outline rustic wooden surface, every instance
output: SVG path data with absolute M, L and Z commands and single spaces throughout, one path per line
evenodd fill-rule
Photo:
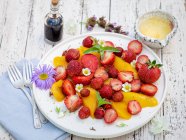
M 168 79 L 167 97 L 164 103 L 156 117 L 161 116 L 165 116 L 168 118 L 169 126 L 171 133 L 162 133 L 154 136 L 149 133 L 150 122 L 143 127 L 127 135 L 111 139 L 110 140 L 186 140 L 186 64 L 186 0 L 66 0 L 62 0 L 61 11 L 64 17 L 65 24 L 64 31 L 64 38 L 66 38 L 87 32 L 84 25 L 79 23 L 86 21 L 87 17 L 94 15 L 98 17 L 104 16 L 112 22 L 116 22 L 122 25 L 130 32 L 130 36 L 134 35 L 133 29 L 136 18 L 137 18 L 144 13 L 156 9 L 161 9 L 168 12 L 176 17 L 178 21 L 179 27 L 177 34 L 166 48 L 159 50 L 154 50 L 161 59 L 164 65 Z M 49 11 L 50 0 L 0 0 L 0 72 L 1 74 L 7 70 L 8 65 L 23 58 L 41 58 L 52 46 L 45 43 L 43 39 L 43 23 L 45 14 Z M 13 138 L 11 136 L 4 128 L 0 127 L 0 140 L 8 140 Z M 73 22 L 77 24 L 77 28 L 73 35 L 65 28 L 69 22 Z M 87 140 L 84 138 L 78 137 L 73 135 L 67 140 Z M 102 31 L 98 27 L 94 31 Z

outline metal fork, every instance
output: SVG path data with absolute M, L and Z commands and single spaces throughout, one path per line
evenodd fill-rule
M 23 73 L 24 85 L 30 89 L 31 93 L 32 100 L 34 105 L 35 105 L 40 119 L 41 123 L 45 123 L 49 122 L 47 120 L 38 109 L 36 105 L 33 93 L 33 89 L 31 80 L 32 76 L 33 69 L 33 65 L 30 61 L 26 61 L 24 64 L 23 69 Z
M 36 108 L 33 103 L 32 100 L 32 99 L 30 95 L 25 89 L 24 85 L 24 81 L 22 75 L 19 70 L 15 65 L 11 65 L 10 67 L 9 65 L 8 71 L 8 75 L 11 82 L 14 87 L 22 90 L 23 91 L 30 102 L 32 106 L 33 115 L 34 121 L 34 127 L 37 128 L 41 128 L 41 123 L 37 114 L 37 112 Z

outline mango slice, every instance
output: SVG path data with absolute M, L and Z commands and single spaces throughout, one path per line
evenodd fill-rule
M 158 102 L 156 98 L 155 97 L 151 97 L 143 94 L 142 93 L 128 92 L 123 92 L 124 98 L 125 103 L 128 104 L 129 101 L 134 100 L 138 101 L 140 104 L 142 108 L 147 107 L 153 107 L 159 104 L 158 103 Z
M 90 95 L 87 97 L 82 97 L 84 106 L 88 107 L 90 110 L 90 114 L 93 119 L 94 117 L 94 113 L 97 107 L 97 101 L 96 94 L 96 90 L 92 89 L 94 88 L 87 87 L 86 88 L 90 90 Z
M 138 74 L 135 68 L 133 68 L 130 64 L 126 62 L 121 58 L 116 56 L 115 59 L 114 63 L 113 64 L 117 70 L 118 69 L 120 71 L 132 71 L 134 75 L 134 79 L 139 79 Z
M 119 117 L 120 117 L 124 119 L 129 120 L 130 119 L 132 115 L 128 113 L 127 109 L 127 105 L 124 100 L 120 102 L 112 102 L 112 106 L 116 111 Z
M 65 56 L 58 56 L 53 59 L 53 63 L 54 67 L 63 66 L 66 68 L 68 64 L 66 61 Z
M 105 82 L 104 80 L 104 85 L 110 85 L 110 81 L 114 78 L 108 78 Z
M 80 46 L 78 49 L 80 53 L 80 58 L 79 59 L 81 59 L 81 58 L 84 54 L 84 50 L 85 51 L 88 49 L 90 49 L 83 46 Z M 94 55 L 99 59 L 100 59 L 100 54 L 96 52 L 92 52 L 94 53 L 90 53 Z
M 63 101 L 63 100 L 65 97 L 63 93 L 62 94 L 62 89 L 61 89 L 63 81 L 61 80 L 60 80 L 56 82 L 52 85 L 51 89 L 51 93 L 52 92 L 55 99 L 59 102 Z

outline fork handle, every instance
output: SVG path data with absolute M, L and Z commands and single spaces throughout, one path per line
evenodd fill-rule
M 26 88 L 21 88 L 22 90 L 23 91 L 30 102 L 32 106 L 33 117 L 34 123 L 34 127 L 37 128 L 41 128 L 42 127 L 41 122 L 39 118 L 37 106 L 36 107 L 35 101 L 34 103 L 30 95 L 25 89 Z

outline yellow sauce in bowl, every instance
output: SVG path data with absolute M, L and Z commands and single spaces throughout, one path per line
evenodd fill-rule
M 155 15 L 157 16 L 152 16 L 145 18 L 140 22 L 139 27 L 140 32 L 144 35 L 150 37 L 162 40 L 165 39 L 168 34 L 172 31 L 173 27 L 172 22 L 169 20 L 163 17 L 159 16 Z

